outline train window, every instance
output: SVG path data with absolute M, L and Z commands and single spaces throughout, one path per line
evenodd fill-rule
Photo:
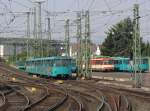
M 41 61 L 35 61 L 35 64 L 36 66 L 41 65 Z
M 48 66 L 53 66 L 53 60 L 49 60 L 46 62 L 50 65 Z
M 94 63 L 99 64 L 99 61 L 98 60 Z
M 96 60 L 92 60 L 92 64 L 96 64 Z
M 35 65 L 35 61 L 32 61 L 31 64 L 34 65 Z
M 148 60 L 147 59 L 143 59 L 143 64 L 148 64 Z
M 109 60 L 108 62 L 110 65 L 114 64 L 114 61 L 113 60 Z
M 30 67 L 32 65 L 32 61 L 29 61 L 28 64 Z
M 67 59 L 61 59 L 59 60 L 60 59 L 54 61 L 54 66 L 69 66 L 71 64 L 71 60 Z
M 27 60 L 26 65 L 29 66 L 29 61 L 28 62 Z
M 124 60 L 123 63 L 125 64 L 129 64 L 129 60 Z
M 95 64 L 100 65 L 104 64 L 102 63 L 104 62 L 100 60 L 96 60 L 95 63 Z
M 137 64 L 143 63 L 143 60 L 140 61 L 140 59 L 136 59 Z
M 120 60 L 118 60 L 118 64 L 122 64 L 122 61 Z
M 32 64 L 31 65 L 32 61 L 27 62 L 27 65 L 29 66 L 33 65 Z
M 105 65 L 108 65 L 109 64 L 108 61 L 103 61 L 104 66 Z
M 28 66 L 30 66 L 30 62 L 28 60 L 27 65 Z
M 118 60 L 114 60 L 114 64 L 118 64 Z
M 76 63 L 75 59 L 72 59 L 71 62 L 72 65 L 76 65 Z
M 102 65 L 104 63 L 101 61 L 99 61 L 99 64 Z

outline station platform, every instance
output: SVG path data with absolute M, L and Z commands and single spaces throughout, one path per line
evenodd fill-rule
M 111 85 L 115 85 L 120 87 L 133 88 L 134 86 L 134 82 L 132 78 L 133 74 L 134 73 L 120 72 L 92 72 L 92 78 L 98 79 L 102 80 L 98 82 L 101 83 L 109 85 L 109 84 Z M 150 92 L 150 73 L 142 73 L 143 75 L 143 81 L 141 90 Z

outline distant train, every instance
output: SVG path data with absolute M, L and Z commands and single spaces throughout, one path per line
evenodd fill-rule
M 72 59 L 71 62 L 71 69 L 72 73 L 76 73 L 77 71 L 76 59 Z
M 17 68 L 23 71 L 27 70 L 26 69 L 26 64 L 25 63 L 27 62 L 23 61 L 18 61 L 14 64 L 18 67 Z
M 103 57 L 101 58 L 95 58 L 91 59 L 91 67 L 93 71 L 114 71 L 114 66 L 113 59 L 112 58 L 104 57 L 106 58 Z
M 28 60 L 24 63 L 26 64 L 24 66 L 23 63 L 19 63 L 17 67 L 22 70 L 26 70 L 24 71 L 30 74 L 36 74 L 41 76 L 56 77 L 67 77 L 71 76 L 72 72 L 72 58 L 68 57 L 59 57 L 55 56 L 57 57 L 53 57 L 37 58 Z
M 71 71 L 71 61 L 72 59 L 68 57 L 48 57 L 44 58 L 39 58 L 28 60 L 26 63 L 26 72 L 33 74 L 37 74 L 42 76 L 57 77 L 66 77 L 70 76 L 72 72 Z
M 149 57 L 145 57 L 141 58 L 141 62 L 140 63 L 140 59 L 136 59 L 138 64 L 137 63 L 136 67 L 134 67 L 132 62 L 131 62 L 129 58 L 119 57 L 112 57 L 114 61 L 114 70 L 120 72 L 134 72 L 134 70 L 138 71 L 139 73 L 139 71 L 144 72 L 149 71 L 149 64 L 150 58 Z
M 150 57 L 142 57 L 141 60 L 141 64 L 139 59 L 136 59 L 138 64 L 137 63 L 136 67 L 134 67 L 132 62 L 131 62 L 129 58 L 119 57 L 115 57 L 101 56 L 103 57 L 99 57 L 91 59 L 91 67 L 93 71 L 108 71 L 123 72 L 134 72 L 134 70 L 143 72 L 150 71 Z
M 69 76 L 73 73 L 76 73 L 77 69 L 76 62 L 76 60 L 70 57 L 48 57 L 44 58 L 38 58 L 32 59 L 25 61 L 17 62 L 16 65 L 19 69 L 23 70 L 31 74 L 35 74 L 43 76 L 60 77 L 60 76 L 64 77 L 68 77 Z M 145 72 L 150 71 L 150 57 L 142 57 L 141 62 L 142 63 L 138 63 L 136 67 L 135 67 L 133 67 L 133 63 L 128 59 L 130 58 L 118 57 L 113 57 L 104 56 L 100 57 L 92 58 L 90 62 L 92 71 L 106 71 L 123 72 L 134 72 L 135 68 L 136 68 L 136 72 L 137 71 Z M 137 59 L 137 63 L 139 60 L 140 59 Z

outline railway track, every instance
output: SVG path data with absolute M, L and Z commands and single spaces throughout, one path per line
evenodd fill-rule
M 99 96 L 99 105 L 95 106 L 97 107 L 97 110 L 95 111 L 106 111 L 104 110 L 113 111 L 131 111 L 132 107 L 131 109 L 131 105 L 129 101 L 124 93 L 122 93 L 119 91 L 114 91 L 113 93 L 113 90 L 105 89 L 104 87 L 100 87 L 93 85 L 93 81 L 92 84 L 88 83 L 80 82 L 82 81 L 78 82 L 80 81 L 76 82 L 68 81 L 67 84 L 70 84 L 68 83 L 72 84 L 73 87 L 76 83 L 76 86 L 81 87 L 81 89 L 83 92 L 80 93 L 86 94 L 85 93 L 85 92 L 89 92 L 89 93 L 97 96 L 98 98 Z M 86 89 L 87 89 L 89 90 L 85 90 Z M 84 90 L 83 90 L 83 88 L 84 88 Z M 97 95 L 96 93 L 97 91 Z M 87 97 L 89 97 L 88 95 Z
M 4 108 L 2 109 L 5 111 L 20 111 L 29 104 L 29 100 L 27 96 L 26 96 L 22 93 L 18 91 L 15 91 L 7 95 L 6 96 L 7 100 Z
M 60 89 L 60 87 L 54 84 L 48 84 L 56 90 L 49 90 L 48 86 L 45 86 L 41 85 L 42 83 L 41 81 L 40 84 L 40 86 L 45 87 L 46 91 L 47 90 L 44 95 L 45 96 L 43 96 L 39 99 L 33 102 L 30 101 L 30 104 L 26 105 L 21 109 L 19 110 L 23 111 L 27 111 L 30 110 L 35 111 L 39 111 L 37 110 L 42 111 L 40 110 L 50 111 L 55 110 L 60 108 L 58 107 L 62 107 L 63 104 L 67 104 L 65 102 L 69 103 L 70 105 L 72 102 L 72 107 L 75 103 L 76 104 L 76 108 L 75 106 L 74 109 L 80 111 L 81 107 L 81 106 L 78 102 L 74 97 L 68 95 L 67 91 L 66 91 L 61 87 Z M 16 69 L 11 68 L 10 69 L 5 66 L 6 65 L 2 65 L 2 67 L 0 67 L 0 69 L 4 74 L 5 76 L 10 77 L 8 78 L 14 77 L 18 80 L 19 80 L 18 84 L 21 85 L 28 85 L 26 86 L 32 85 L 33 87 L 33 83 L 37 85 L 37 81 L 38 82 L 41 80 L 36 81 L 38 80 L 34 79 L 26 75 L 25 76 L 20 74 L 21 72 L 15 70 Z M 12 84 L 16 84 L 18 82 L 13 82 L 11 81 Z M 60 91 L 58 91 L 58 87 L 59 87 L 59 89 Z M 51 93 L 48 92 L 53 92 L 53 94 Z M 60 93 L 61 92 L 61 95 L 57 93 Z M 25 83 L 21 83 L 23 82 L 27 82 Z M 10 80 L 9 78 L 7 81 L 7 83 L 9 79 Z M 30 95 L 28 94 L 27 94 L 28 96 Z M 54 101 L 56 102 L 51 102 Z M 12 69 L 14 70 L 10 70 Z M 22 82 L 20 82 L 21 80 Z
M 34 95 L 30 93 L 29 95 L 29 91 L 21 90 L 22 89 L 27 89 L 22 87 L 32 87 L 41 88 L 41 85 L 35 85 L 27 83 L 13 82 L 8 82 L 4 84 L 10 85 L 10 84 L 12 85 L 8 87 L 11 87 L 13 90 L 13 92 L 5 96 L 7 99 L 7 101 L 5 105 L 5 110 L 4 108 L 1 110 L 7 111 L 11 111 L 9 110 L 16 111 L 30 111 L 28 110 L 37 111 L 51 111 L 60 107 L 68 98 L 68 94 L 64 93 L 62 90 L 62 88 L 59 92 L 57 88 L 57 92 L 56 89 L 54 90 L 53 91 L 48 89 L 48 87 L 46 87 L 42 86 L 45 91 L 46 92 L 43 92 L 38 96 L 37 94 L 35 95 Z M 71 96 L 70 99 L 72 99 Z M 23 97 L 24 99 L 24 100 L 22 99 Z M 41 97 L 39 97 L 40 96 L 41 94 Z M 49 92 L 50 90 L 50 94 Z M 53 87 L 54 89 L 54 86 Z M 16 88 L 13 88 L 14 87 Z M 22 93 L 23 92 L 25 93 Z M 38 99 L 35 99 L 36 98 Z
M 11 84 L 11 85 L 16 84 L 17 84 L 18 81 L 18 87 L 21 87 L 19 91 L 19 92 L 23 92 L 27 96 L 29 100 L 29 104 L 27 106 L 27 98 L 26 100 L 26 104 L 23 104 L 22 103 L 22 107 L 20 107 L 21 111 L 73 111 L 134 111 L 132 107 L 131 101 L 132 100 L 127 97 L 132 96 L 145 99 L 149 102 L 150 98 L 145 96 L 146 95 L 150 96 L 150 95 L 145 93 L 143 97 L 143 92 L 137 92 L 132 90 L 122 89 L 121 89 L 117 87 L 115 88 L 111 86 L 108 86 L 97 84 L 97 81 L 92 80 L 88 81 L 83 81 L 65 80 L 63 84 L 55 84 L 56 80 L 50 80 L 42 78 L 33 78 L 29 76 L 25 73 L 23 73 L 15 69 L 4 66 L 0 66 L 0 71 L 4 73 L 3 74 L 9 78 L 9 79 L 6 80 L 6 85 Z M 29 87 L 32 88 L 32 87 L 36 88 L 36 92 L 34 96 L 31 92 L 27 90 Z M 12 83 L 12 77 L 16 77 L 16 83 L 13 81 Z M 39 94 L 37 90 L 42 90 L 41 94 L 40 92 Z M 24 100 L 21 100 L 25 103 L 25 98 L 24 96 Z M 9 92 L 11 90 L 9 90 L 5 92 Z M 2 101 L 5 99 L 1 99 Z M 13 106 L 16 107 L 17 109 L 17 106 Z M 1 98 L 3 98 L 2 95 Z M 6 95 L 5 98 L 7 97 Z
M 4 93 L 0 92 L 0 109 L 5 105 L 6 101 L 6 99 Z
M 78 81 L 78 82 L 67 81 L 67 84 L 70 84 L 68 83 L 73 84 L 70 86 L 75 86 L 75 85 L 81 88 L 79 89 L 77 89 L 74 87 L 67 89 L 71 91 L 71 93 L 77 97 L 82 99 L 81 101 L 83 105 L 83 109 L 86 111 L 92 111 L 90 110 L 97 111 L 102 111 L 104 110 L 113 111 L 111 107 L 110 108 L 110 104 L 106 101 L 106 96 L 99 90 L 97 90 L 95 86 L 89 87 L 91 86 L 88 84 L 83 84 L 83 83 Z M 88 88 L 90 87 L 90 89 Z

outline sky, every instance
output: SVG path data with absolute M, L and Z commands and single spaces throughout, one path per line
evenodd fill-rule
M 143 38 L 144 41 L 150 41 L 150 21 L 149 23 L 150 17 L 150 0 L 43 0 L 42 7 L 42 25 L 43 37 L 47 37 L 46 33 L 44 32 L 47 32 L 47 18 L 49 17 L 51 20 L 51 25 L 52 39 L 64 40 L 65 33 L 64 24 L 65 26 L 65 21 L 66 19 L 70 19 L 70 37 L 72 42 L 76 42 L 76 14 L 78 11 L 82 11 L 89 10 L 90 12 L 90 18 L 91 38 L 92 42 L 96 43 L 97 44 L 102 43 L 106 37 L 106 34 L 105 34 L 112 25 L 114 25 L 121 20 L 128 17 L 133 18 L 133 6 L 135 3 L 139 3 L 140 7 L 140 33 Z M 37 3 L 34 2 L 38 0 L 0 0 L 0 37 L 26 37 L 27 29 L 27 16 L 25 12 L 29 12 L 27 11 L 33 12 L 33 7 L 37 7 Z M 33 13 L 30 18 L 30 22 L 31 26 L 30 25 L 31 33 L 31 37 L 33 37 Z M 84 20 L 82 20 L 82 28 L 84 31 Z

